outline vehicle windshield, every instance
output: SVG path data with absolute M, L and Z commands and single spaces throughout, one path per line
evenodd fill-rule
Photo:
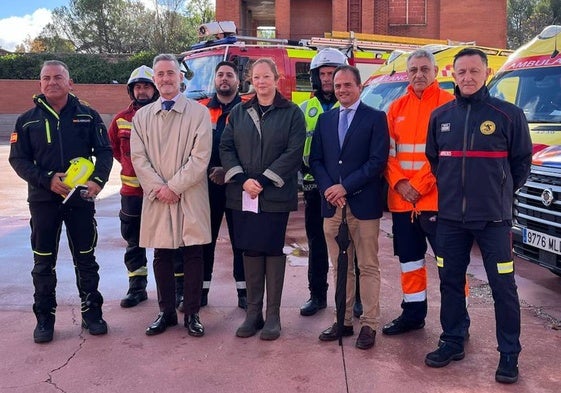
M 513 103 L 523 109 L 528 122 L 533 123 L 559 123 L 561 120 L 561 67 L 547 67 L 543 68 L 529 69 L 509 71 L 499 74 L 489 82 L 489 90 L 491 95 Z
M 184 81 L 184 93 L 188 98 L 195 99 L 200 99 L 211 96 L 215 93 L 214 80 L 215 66 L 224 59 L 222 55 L 215 55 L 211 56 L 207 55 L 203 57 L 198 57 L 186 58 L 181 65 L 181 68 L 185 76 Z
M 393 101 L 403 95 L 406 91 L 409 82 L 404 82 L 378 83 L 374 82 L 363 89 L 361 96 L 361 100 L 366 104 L 376 109 L 387 112 L 390 105 Z
M 392 82 L 374 82 L 364 88 L 360 99 L 366 104 L 376 109 L 387 112 L 391 103 L 396 99 L 405 94 L 409 83 L 408 81 Z M 439 82 L 441 88 L 453 92 L 454 88 L 454 83 L 450 81 L 445 81 L 443 82 Z

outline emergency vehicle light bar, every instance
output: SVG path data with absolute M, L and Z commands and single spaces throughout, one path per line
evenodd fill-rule
M 324 38 L 314 37 L 307 41 L 307 45 L 314 47 L 321 46 L 343 48 L 351 46 L 366 49 L 388 51 L 398 50 L 409 51 L 414 50 L 420 47 L 420 45 L 414 44 L 396 43 L 363 41 L 346 39 Z

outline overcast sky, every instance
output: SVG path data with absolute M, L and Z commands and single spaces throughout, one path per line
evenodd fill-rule
M 16 46 L 24 41 L 28 37 L 33 38 L 37 37 L 45 25 L 51 21 L 51 11 L 55 8 L 61 6 L 67 6 L 70 0 L 16 0 L 8 2 L 3 1 L 0 7 L 0 48 L 10 51 L 14 51 Z M 141 0 L 148 7 L 153 4 L 153 0 Z

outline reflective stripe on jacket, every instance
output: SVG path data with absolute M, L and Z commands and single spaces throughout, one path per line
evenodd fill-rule
M 393 212 L 411 211 L 415 208 L 411 203 L 403 199 L 395 189 L 395 185 L 401 180 L 407 179 L 411 184 L 421 195 L 415 206 L 416 211 L 436 211 L 438 200 L 435 178 L 431 172 L 430 166 L 425 155 L 425 148 L 428 124 L 431 112 L 437 107 L 452 100 L 454 96 L 450 93 L 440 88 L 438 82 L 434 81 L 431 85 L 426 88 L 420 99 L 415 95 L 412 86 L 408 86 L 406 94 L 393 102 L 388 111 L 388 124 L 390 136 L 390 150 L 387 168 L 385 174 L 389 184 L 388 197 L 389 210 Z
M 212 152 L 209 164 L 209 168 L 222 166 L 221 163 L 219 153 L 219 146 L 222 134 L 226 124 L 231 109 L 240 102 L 246 102 L 253 97 L 250 95 L 242 95 L 244 96 L 237 95 L 229 104 L 222 104 L 218 99 L 215 93 L 212 97 L 199 100 L 199 103 L 207 107 L 209 111 L 211 119 L 213 134 L 213 141 Z
M 69 94 L 67 103 L 58 113 L 49 105 L 44 95 L 40 94 L 34 97 L 34 107 L 18 117 L 10 146 L 9 162 L 19 176 L 28 183 L 28 202 L 55 201 L 62 201 L 61 196 L 51 191 L 50 186 L 52 177 L 58 172 L 65 172 L 70 165 L 70 160 L 79 157 L 90 158 L 95 156 L 95 169 L 89 180 L 97 183 L 100 187 L 104 186 L 108 179 L 112 167 L 113 159 L 106 128 L 99 114 L 72 94 Z
M 440 107 L 432 113 L 429 123 L 426 152 L 432 171 L 436 174 L 439 190 L 439 219 L 464 222 L 483 221 L 481 222 L 512 220 L 513 192 L 523 185 L 530 172 L 532 149 L 532 144 L 525 115 L 521 109 L 510 103 L 490 96 L 487 87 L 483 86 L 480 90 L 468 97 L 462 97 L 456 87 L 456 100 Z
M 127 108 L 116 115 L 110 125 L 108 132 L 114 157 L 121 165 L 120 177 L 122 185 L 120 191 L 120 195 L 131 196 L 142 196 L 143 192 L 132 164 L 130 153 L 130 139 L 132 124 L 132 119 L 138 108 L 132 103 Z
M 325 112 L 324 111 L 321 101 L 316 97 L 312 97 L 311 99 L 303 102 L 300 106 L 300 108 L 304 113 L 306 124 L 306 136 L 303 153 L 304 175 L 304 180 L 310 182 L 315 181 L 312 175 L 309 171 L 309 159 L 313 135 L 319 115 Z M 337 101 L 332 107 L 332 108 L 340 106 Z

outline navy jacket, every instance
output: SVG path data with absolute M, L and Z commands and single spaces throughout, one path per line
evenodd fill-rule
M 90 158 L 95 157 L 95 170 L 89 180 L 93 181 L 103 187 L 108 180 L 113 162 L 112 150 L 110 145 L 106 128 L 100 116 L 95 110 L 79 101 L 76 97 L 70 94 L 66 105 L 59 114 L 48 105 L 44 95 L 38 95 L 34 97 L 35 107 L 22 114 L 17 120 L 15 130 L 12 136 L 9 161 L 18 175 L 28 183 L 28 202 L 57 201 L 62 202 L 61 196 L 52 192 L 50 188 L 51 179 L 56 172 L 64 172 L 68 169 L 71 159 L 79 157 Z
M 426 154 L 437 180 L 438 196 L 439 218 L 462 222 L 511 220 L 514 191 L 523 185 L 530 171 L 532 150 L 532 144 L 525 115 L 521 109 L 510 103 L 490 96 L 485 86 L 468 98 L 462 97 L 456 90 L 456 99 L 434 110 L 430 119 L 427 139 Z
M 335 184 L 342 184 L 347 192 L 346 199 L 351 212 L 356 218 L 365 220 L 380 218 L 383 212 L 382 195 L 382 176 L 386 167 L 389 150 L 389 138 L 387 122 L 385 113 L 374 109 L 361 102 L 359 105 L 347 132 L 342 148 L 339 147 L 338 128 L 339 108 L 333 109 L 320 115 L 315 129 L 310 156 L 310 167 L 322 195 L 322 217 L 330 217 L 334 215 L 336 208 L 325 200 L 323 196 L 327 188 Z

